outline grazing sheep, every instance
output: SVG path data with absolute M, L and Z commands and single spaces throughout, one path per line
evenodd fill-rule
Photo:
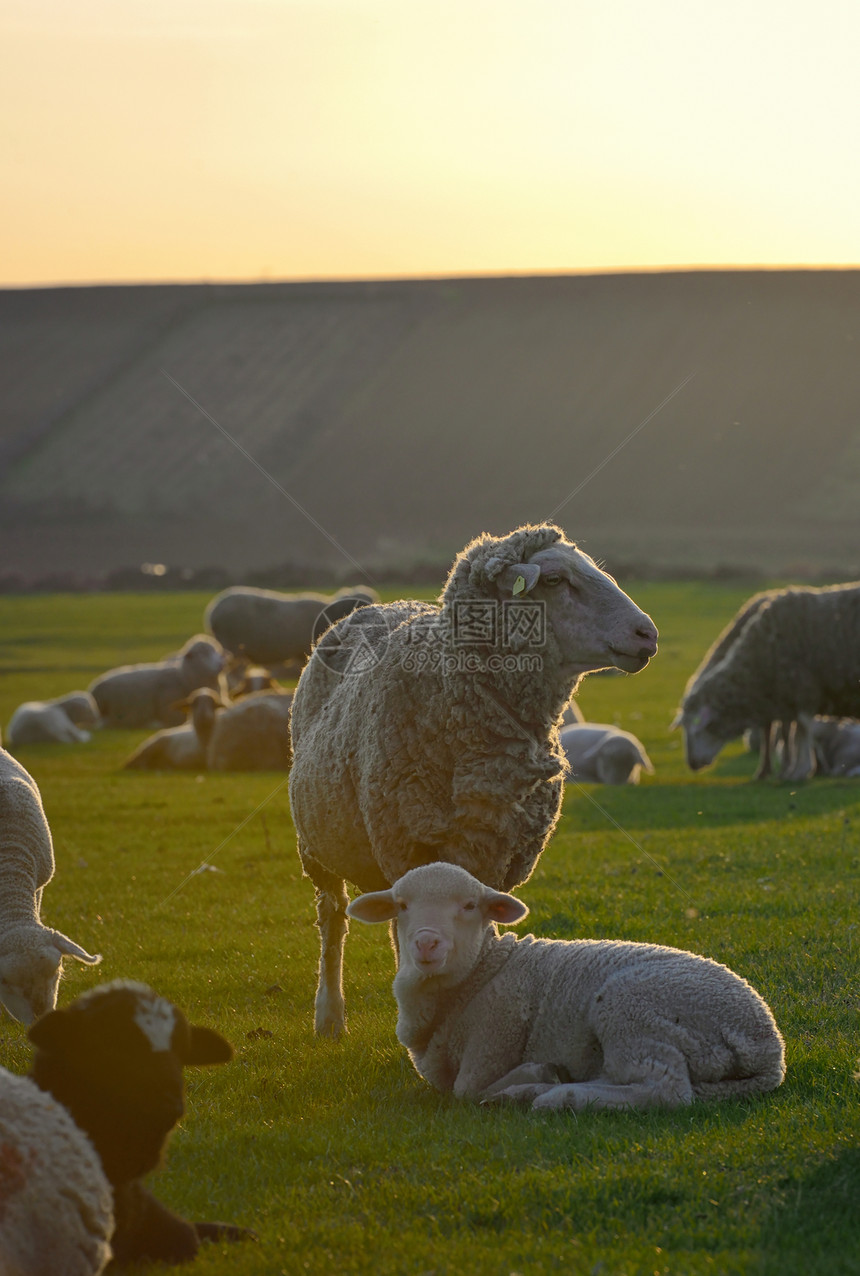
M 206 764 L 212 771 L 288 770 L 292 759 L 289 721 L 293 692 L 253 692 L 219 711 L 213 721 L 205 748 Z
M 97 726 L 100 721 L 99 709 L 90 692 L 79 691 L 48 701 L 32 701 L 23 703 L 14 712 L 7 728 L 8 746 L 47 742 L 85 742 L 90 739 L 90 732 L 84 728 Z
M 30 1081 L 0 1068 L 0 1271 L 6 1276 L 99 1276 L 112 1257 L 110 1238 L 114 1229 L 112 1190 L 92 1143 L 61 1104 Z
M 641 742 L 632 734 L 614 725 L 594 723 L 581 723 L 563 728 L 560 734 L 561 745 L 570 766 L 570 779 L 577 781 L 617 785 L 624 784 L 639 784 L 641 769 L 653 774 L 654 768 Z
M 71 956 L 84 963 L 97 964 L 102 957 L 90 954 L 63 934 L 41 924 L 40 915 L 42 891 L 54 874 L 54 858 L 50 831 L 36 783 L 25 769 L 5 750 L 0 749 L 0 1002 L 13 1017 L 26 1024 L 55 1007 L 63 956 Z
M 333 597 L 314 593 L 288 594 L 251 587 L 235 586 L 221 592 L 208 605 L 204 614 L 204 626 L 228 652 L 268 668 L 297 660 L 303 664 L 314 643 L 330 625 L 368 603 L 363 595 L 350 591 L 342 591 Z
M 116 727 L 177 726 L 183 723 L 183 710 L 176 705 L 197 688 L 206 687 L 218 692 L 223 659 L 221 648 L 208 635 L 198 635 L 188 640 L 180 652 L 159 662 L 125 666 L 107 672 L 93 682 L 89 689 L 98 704 L 105 726 Z
M 438 606 L 403 602 L 362 608 L 329 630 L 315 648 L 299 682 L 293 704 L 290 797 L 302 866 L 316 887 L 321 956 L 315 1020 L 317 1033 L 338 1036 L 343 1029 L 342 954 L 347 925 L 345 881 L 369 891 L 389 885 L 411 866 L 444 858 L 467 867 L 495 887 L 510 887 L 527 879 L 559 816 L 565 765 L 556 728 L 565 706 L 584 673 L 612 665 L 632 673 L 642 669 L 657 650 L 657 632 L 651 620 L 556 526 L 523 526 L 505 538 L 480 535 L 456 558 Z
M 547 940 L 498 934 L 495 922 L 509 926 L 526 916 L 528 908 L 512 896 L 491 890 L 458 866 L 439 863 L 412 869 L 385 891 L 360 896 L 348 906 L 348 915 L 370 923 L 396 919 L 400 964 L 393 986 L 399 1012 L 397 1034 L 420 1074 L 437 1089 L 470 1099 L 495 1098 L 528 1102 L 533 1108 L 612 1108 L 686 1105 L 696 1098 L 720 1098 L 772 1090 L 785 1078 L 784 1044 L 768 1006 L 748 983 L 723 965 L 685 951 L 651 944 L 605 940 Z
M 193 1259 L 203 1239 L 237 1240 L 254 1235 L 245 1229 L 217 1222 L 191 1223 L 172 1213 L 149 1193 L 140 1180 L 159 1164 L 168 1135 L 183 1113 L 183 1067 L 222 1063 L 232 1058 L 232 1046 L 215 1030 L 190 1024 L 178 1008 L 143 984 L 118 981 L 92 989 L 62 1010 L 54 1010 L 33 1024 L 28 1034 L 36 1049 L 30 1076 L 39 1089 L 52 1095 L 90 1140 L 113 1191 L 115 1228 L 111 1241 L 115 1260 L 121 1264 L 143 1259 L 174 1264 Z
M 792 783 L 814 774 L 815 764 L 811 726 L 816 715 L 860 717 L 860 582 L 819 588 L 794 587 L 754 597 L 738 615 L 733 642 L 725 644 L 721 658 L 706 657 L 706 668 L 697 672 L 687 685 L 675 724 L 683 727 L 688 765 L 695 771 L 711 763 L 727 741 L 742 735 L 749 726 L 761 728 L 769 763 L 773 724 L 780 723 L 786 739 L 781 776 Z
M 126 769 L 170 770 L 202 770 L 206 768 L 206 747 L 214 725 L 216 713 L 223 705 L 220 695 L 208 688 L 199 688 L 176 706 L 190 712 L 189 719 L 181 726 L 161 729 L 143 741 L 123 764 Z

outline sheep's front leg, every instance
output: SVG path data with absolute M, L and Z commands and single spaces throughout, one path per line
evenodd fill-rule
M 531 1102 L 540 1094 L 558 1085 L 562 1078 L 555 1065 L 544 1063 L 524 1063 L 513 1069 L 483 1091 L 481 1098 L 483 1103 Z
M 342 978 L 344 944 L 348 928 L 346 909 L 348 902 L 345 884 L 341 879 L 338 891 L 317 889 L 316 895 L 317 913 L 317 924 L 320 934 L 321 950 L 319 968 L 319 979 L 315 1003 L 315 1031 L 317 1035 L 338 1038 L 345 1029 L 345 1013 Z
M 620 1021 L 630 1033 L 630 1039 L 603 1037 L 604 1065 L 602 1075 L 590 1081 L 558 1085 L 536 1097 L 532 1105 L 535 1110 L 570 1108 L 578 1111 L 588 1107 L 604 1109 L 684 1106 L 693 1102 L 693 1091 L 686 1059 L 677 1046 L 648 1035 L 644 1016 L 637 1017 L 635 1013 L 624 1014 L 623 999 L 619 999 L 616 1008 Z M 630 991 L 635 995 L 635 985 Z

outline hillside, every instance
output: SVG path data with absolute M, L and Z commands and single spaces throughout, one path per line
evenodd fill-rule
M 615 564 L 698 570 L 729 564 L 775 572 L 860 575 L 860 271 L 697 272 L 331 284 L 203 285 L 0 291 L 0 564 L 26 574 L 66 571 L 99 573 L 127 563 L 221 564 L 236 574 L 289 561 L 326 564 L 355 579 L 356 563 L 373 575 L 418 561 L 445 562 L 472 534 L 553 516 L 589 550 Z M 645 420 L 692 373 L 692 379 L 644 425 Z

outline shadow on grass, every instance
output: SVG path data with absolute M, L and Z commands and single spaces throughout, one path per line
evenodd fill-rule
M 761 1235 L 761 1263 L 755 1270 L 755 1276 L 856 1276 L 860 1268 L 860 1148 L 851 1148 L 817 1166 L 803 1178 L 787 1180 L 783 1186 L 781 1202 L 774 1207 L 764 1225 Z

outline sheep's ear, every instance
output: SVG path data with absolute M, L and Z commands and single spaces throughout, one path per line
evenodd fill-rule
M 191 1065 L 201 1065 L 225 1063 L 232 1059 L 234 1053 L 231 1044 L 220 1034 L 212 1029 L 195 1025 L 189 1025 L 189 1048 L 183 1059 L 183 1063 Z
M 529 909 L 523 902 L 508 894 L 504 893 L 488 891 L 485 900 L 485 909 L 487 917 L 491 920 L 503 925 L 511 925 L 523 919 L 528 914 Z
M 346 910 L 347 916 L 355 918 L 369 924 L 385 922 L 394 918 L 399 912 L 391 890 L 363 894 L 349 903 Z
M 84 963 L 93 965 L 101 963 L 102 958 L 101 954 L 92 955 L 57 930 L 49 930 L 50 940 L 60 954 L 73 957 Z
M 42 1049 L 52 1049 L 63 1044 L 67 1040 L 68 1016 L 67 1011 L 56 1009 L 40 1017 L 28 1030 L 27 1036 L 32 1043 Z
M 527 563 L 507 566 L 498 577 L 496 583 L 498 588 L 501 593 L 517 597 L 530 592 L 538 582 L 540 575 L 540 568 L 537 564 Z
M 669 731 L 678 729 L 682 725 L 683 719 L 683 708 L 679 708 L 674 718 L 669 727 Z

